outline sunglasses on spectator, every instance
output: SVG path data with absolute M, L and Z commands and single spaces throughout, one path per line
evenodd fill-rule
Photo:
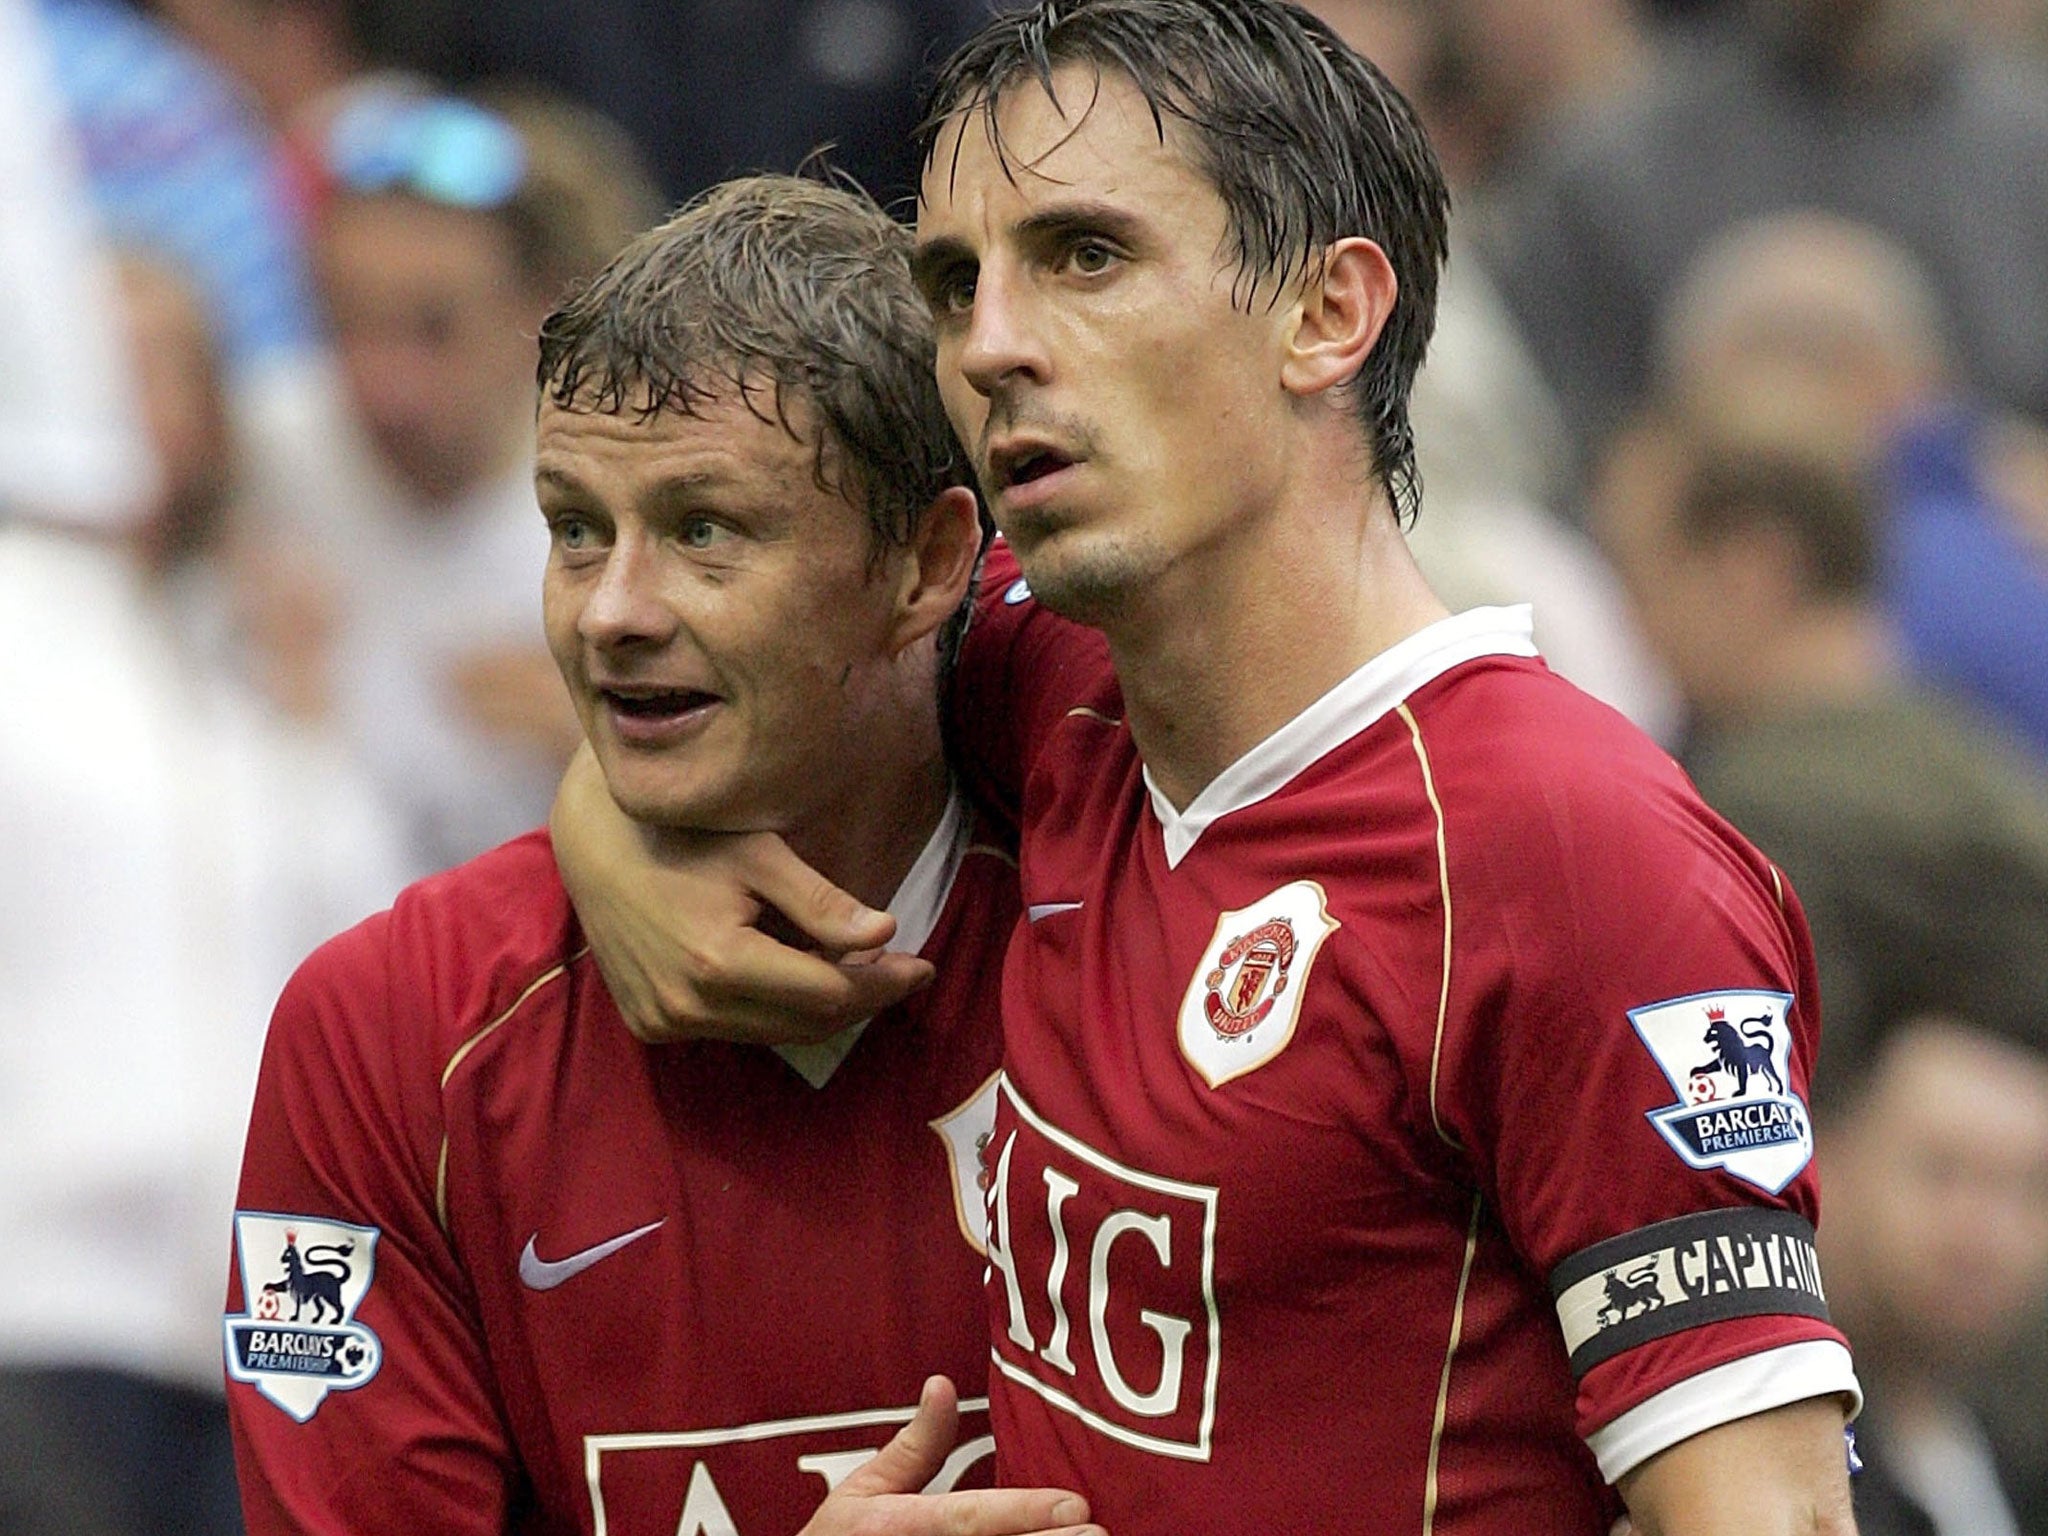
M 322 143 L 323 170 L 334 185 L 359 194 L 401 191 L 444 206 L 487 212 L 504 206 L 519 190 L 526 172 L 526 150 L 516 128 L 476 105 L 452 98 L 377 93 L 360 96 L 344 105 L 328 124 Z

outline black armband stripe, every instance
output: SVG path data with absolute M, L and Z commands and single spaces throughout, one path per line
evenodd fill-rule
M 1676 1217 L 1599 1243 L 1563 1261 L 1552 1273 L 1550 1285 L 1575 1378 L 1630 1347 L 1710 1323 L 1749 1316 L 1788 1315 L 1828 1320 L 1812 1225 L 1794 1212 L 1763 1207 L 1737 1207 Z

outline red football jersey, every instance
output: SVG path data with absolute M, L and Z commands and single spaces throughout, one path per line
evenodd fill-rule
M 649 1049 L 629 1037 L 587 953 L 544 834 L 531 835 L 407 891 L 393 907 L 317 951 L 282 996 L 268 1041 L 242 1179 L 226 1332 L 230 1403 L 251 1532 L 593 1532 L 616 1536 L 789 1536 L 833 1487 L 909 1418 L 926 1374 L 949 1373 L 969 1400 L 961 1446 L 936 1486 L 989 1481 L 977 1146 L 992 1110 L 999 960 L 1017 913 L 1015 866 L 1005 852 L 969 844 L 958 802 L 893 905 L 908 941 L 940 965 L 934 986 L 869 1022 L 845 1058 L 706 1043 Z
M 1602 1534 L 1620 1505 L 1608 1484 L 1647 1455 L 1703 1428 L 1809 1396 L 1857 1391 L 1846 1348 L 1827 1320 L 1811 1243 L 1816 1200 L 1803 1089 L 1816 1044 L 1813 967 L 1803 916 L 1773 869 L 1705 806 L 1662 751 L 1536 660 L 1524 610 L 1483 610 L 1439 623 L 1374 660 L 1237 763 L 1181 814 L 1149 790 L 1102 647 L 1066 638 L 999 562 L 961 667 L 954 726 L 993 766 L 991 788 L 1020 798 L 1025 911 L 1004 978 L 1005 1074 L 988 1161 L 992 1413 L 1002 1482 L 1077 1486 L 1116 1536 L 1298 1530 Z

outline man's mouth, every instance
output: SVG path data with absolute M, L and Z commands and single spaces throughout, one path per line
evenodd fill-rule
M 620 721 L 656 725 L 675 722 L 706 706 L 720 702 L 717 695 L 696 690 L 633 687 L 629 688 L 600 688 L 599 696 L 609 711 Z
M 1077 461 L 1073 457 L 1055 448 L 1033 445 L 995 450 L 990 457 L 990 479 L 996 493 L 1036 482 L 1069 467 Z

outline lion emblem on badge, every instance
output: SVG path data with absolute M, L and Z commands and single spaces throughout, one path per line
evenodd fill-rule
M 1709 1008 L 1707 1012 L 1708 1026 L 1703 1038 L 1713 1051 L 1713 1060 L 1693 1069 L 1694 1075 L 1706 1075 L 1719 1071 L 1735 1078 L 1737 1097 L 1747 1096 L 1750 1077 L 1755 1074 L 1767 1079 L 1778 1093 L 1783 1094 L 1787 1088 L 1774 1063 L 1770 1015 L 1742 1019 L 1740 1028 L 1729 1022 L 1724 1008 Z
M 1205 977 L 1204 1015 L 1220 1039 L 1234 1039 L 1243 1036 L 1262 1023 L 1288 985 L 1288 971 L 1298 946 L 1292 923 L 1286 917 L 1268 920 L 1228 944 L 1218 958 L 1215 966 Z
M 1606 1273 L 1603 1301 L 1596 1315 L 1596 1322 L 1601 1329 L 1619 1324 L 1641 1312 L 1653 1311 L 1662 1307 L 1664 1302 L 1657 1273 L 1658 1263 L 1655 1257 L 1626 1272 L 1615 1270 Z

